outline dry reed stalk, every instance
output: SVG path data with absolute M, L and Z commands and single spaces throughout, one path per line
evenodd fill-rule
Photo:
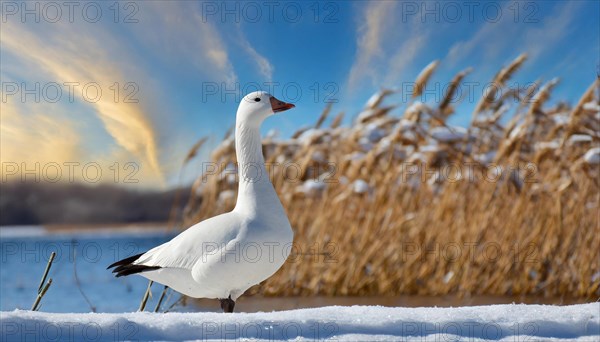
M 558 82 L 558 79 L 553 79 L 545 84 L 536 94 L 533 98 L 531 103 L 530 108 L 527 114 L 530 117 L 535 115 L 544 114 L 542 110 L 541 110 L 544 103 L 550 98 L 550 94 L 551 90 L 555 87 Z
M 331 124 L 330 127 L 330 128 L 334 129 L 340 126 L 344 117 L 345 113 L 344 112 L 340 112 L 334 119 Z
M 593 101 L 594 97 L 594 92 L 599 92 L 600 82 L 600 77 L 597 77 L 587 90 L 584 93 L 576 105 L 571 112 L 569 117 L 569 121 L 561 142 L 561 146 L 563 146 L 568 138 L 574 133 L 577 126 L 577 122 L 581 116 L 583 112 L 583 108 L 586 103 Z
M 327 118 L 331 110 L 333 103 L 328 103 L 327 105 L 321 114 L 319 118 L 315 124 L 314 128 L 316 129 L 320 128 L 323 123 Z
M 490 89 L 485 96 L 480 99 L 473 112 L 472 117 L 472 122 L 475 121 L 478 114 L 489 107 L 493 103 L 496 96 L 498 90 L 504 87 L 506 83 L 515 72 L 520 68 L 527 58 L 527 54 L 521 54 L 506 67 L 501 69 L 495 76 L 492 83 L 495 86 Z
M 188 152 L 182 164 L 182 168 L 184 166 L 192 159 L 196 156 L 198 152 L 208 139 L 207 137 L 203 137 L 197 141 Z
M 154 310 L 155 313 L 159 311 L 162 303 L 166 294 L 167 291 L 169 287 L 165 285 L 157 303 Z
M 147 301 L 151 295 L 151 287 L 153 283 L 154 282 L 150 280 L 148 283 L 147 289 L 146 290 L 141 301 L 140 306 L 138 310 L 139 312 L 143 312 L 145 308 Z
M 367 105 L 368 110 L 369 109 L 373 109 L 379 107 L 385 98 L 397 91 L 390 89 L 381 89 L 379 92 L 372 96 Z
M 233 136 L 235 128 L 235 124 L 234 124 L 229 127 L 229 128 L 226 132 L 223 138 L 223 140 L 229 139 L 228 138 Z
M 463 78 L 472 71 L 472 68 L 468 68 L 455 75 L 451 82 L 447 92 L 444 97 L 440 103 L 438 107 L 439 112 L 445 117 L 447 117 L 453 113 L 453 109 L 450 108 L 450 104 Z
M 39 307 L 40 302 L 43 297 L 47 292 L 52 283 L 52 279 L 49 279 L 47 283 L 40 289 L 40 291 L 36 297 L 36 299 L 33 304 L 31 310 L 32 311 L 36 311 L 38 310 L 40 306 Z
M 208 137 L 203 137 L 194 144 L 190 149 L 187 154 L 182 163 L 179 170 L 178 183 L 179 185 L 176 191 L 174 200 L 171 206 L 169 216 L 168 225 L 169 229 L 175 227 L 176 223 L 179 221 L 177 217 L 178 211 L 179 206 L 180 208 L 180 200 L 181 192 L 182 188 L 180 186 L 184 168 L 187 164 L 190 161 L 196 156 L 198 152 L 202 147 L 208 139 Z M 226 137 L 230 134 L 228 132 L 225 137 Z
M 310 129 L 310 127 L 304 127 L 306 128 L 301 128 L 296 131 L 291 137 L 292 139 L 296 139 L 302 135 L 302 134 Z
M 41 300 L 48 290 L 52 283 L 52 278 L 46 284 L 45 282 L 53 262 L 56 256 L 56 252 L 52 252 L 49 258 L 45 269 L 42 276 L 38 289 L 36 298 L 32 306 L 31 311 L 37 311 L 39 308 L 39 304 Z
M 430 78 L 439 64 L 439 60 L 434 60 L 424 68 L 421 72 L 417 77 L 415 81 L 415 85 L 413 93 L 411 98 L 414 99 L 422 95 L 423 92 Z
M 525 121 L 522 130 L 525 134 L 522 138 L 516 140 L 515 150 L 520 151 L 524 143 L 527 147 L 531 148 L 530 142 L 537 140 L 535 136 L 538 132 L 539 120 L 540 117 L 545 115 L 542 110 L 543 105 L 550 97 L 551 90 L 555 87 L 558 82 L 558 79 L 553 79 L 542 86 L 532 99 L 532 102 L 525 116 Z

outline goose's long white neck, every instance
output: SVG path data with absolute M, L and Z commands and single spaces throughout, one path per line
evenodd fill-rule
M 282 206 L 270 180 L 270 176 L 267 172 L 262 151 L 262 143 L 260 133 L 260 123 L 246 122 L 238 118 L 236 122 L 235 137 L 235 145 L 238 164 L 238 174 L 239 184 L 237 201 L 235 210 L 245 212 L 246 214 L 255 215 L 266 213 L 269 215 L 278 215 L 284 212 Z

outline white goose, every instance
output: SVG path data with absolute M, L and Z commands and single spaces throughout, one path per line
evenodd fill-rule
M 260 134 L 260 127 L 263 120 L 275 113 L 291 109 L 294 105 L 280 101 L 266 92 L 253 92 L 243 98 L 237 110 L 235 134 L 235 145 L 238 162 L 239 184 L 237 202 L 233 211 L 203 221 L 189 228 L 171 240 L 144 253 L 118 261 L 107 268 L 117 267 L 113 270 L 117 277 L 138 274 L 193 298 L 219 298 L 224 312 L 233 312 L 236 299 L 252 286 L 270 277 L 281 267 L 289 255 L 293 238 L 293 232 L 283 207 L 271 183 L 265 167 Z

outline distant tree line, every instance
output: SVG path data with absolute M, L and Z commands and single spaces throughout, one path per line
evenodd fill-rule
M 91 186 L 79 184 L 61 184 L 10 182 L 0 184 L 0 225 L 76 224 L 123 223 L 152 222 L 164 222 L 168 221 L 177 193 L 176 189 L 165 191 L 142 191 L 110 185 Z M 189 195 L 189 188 L 180 189 L 177 213 L 181 213 Z

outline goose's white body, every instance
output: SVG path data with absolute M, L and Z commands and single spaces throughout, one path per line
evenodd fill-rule
M 179 292 L 191 297 L 200 298 L 230 298 L 234 301 L 249 288 L 273 275 L 283 264 L 291 251 L 293 234 L 290 224 L 265 168 L 260 135 L 260 125 L 265 118 L 274 112 L 269 108 L 264 110 L 264 102 L 269 102 L 270 95 L 262 91 L 246 95 L 237 112 L 235 138 L 239 177 L 239 188 L 236 206 L 233 211 L 203 221 L 191 227 L 168 242 L 150 250 L 134 261 L 131 265 L 157 266 L 159 269 L 138 273 L 151 280 L 166 285 Z M 288 109 L 294 106 L 286 103 Z

